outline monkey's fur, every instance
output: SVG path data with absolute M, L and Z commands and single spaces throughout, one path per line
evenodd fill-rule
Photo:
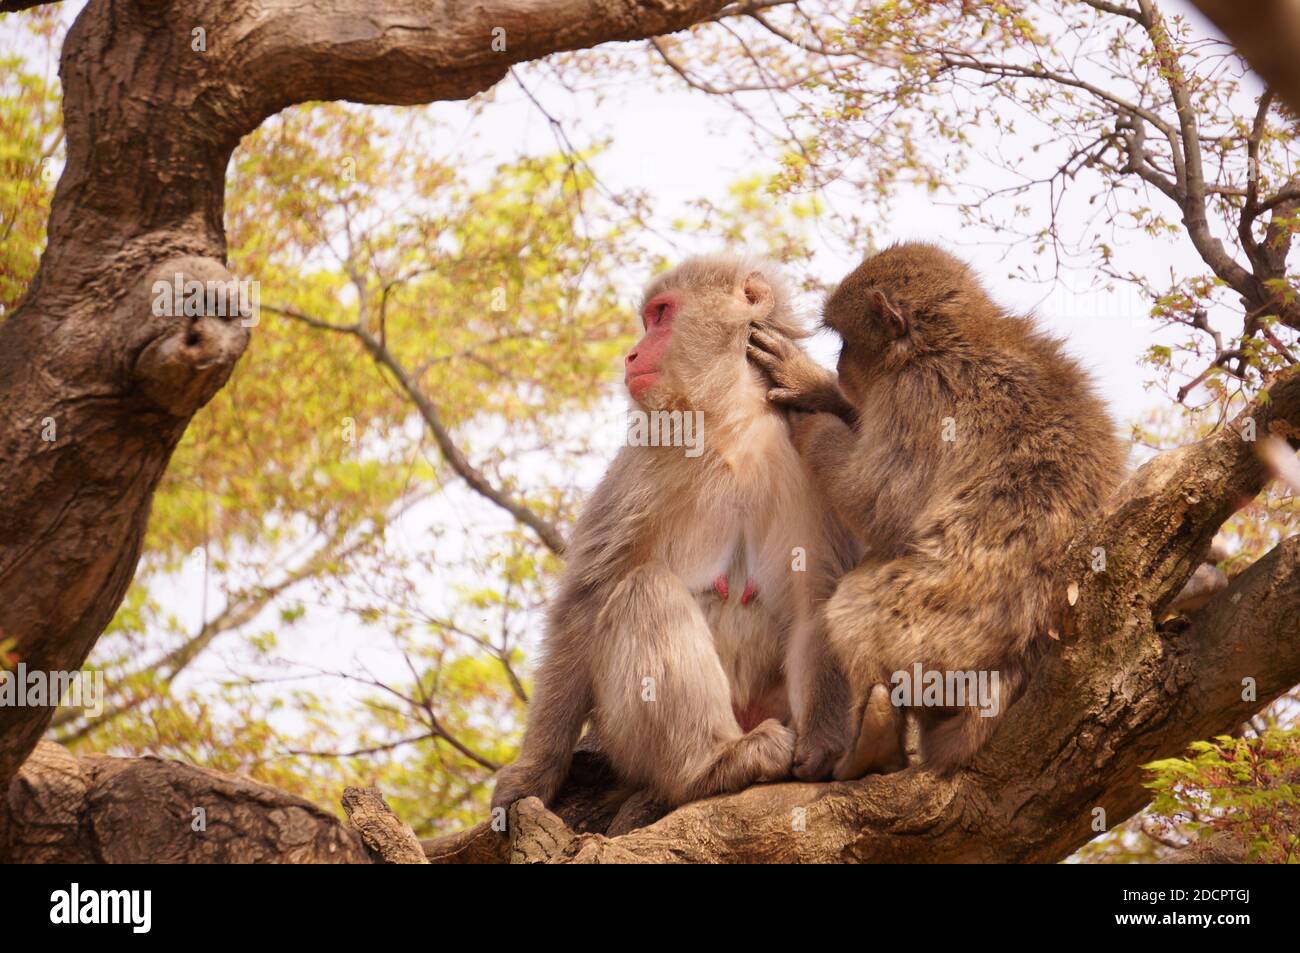
M 771 266 L 729 258 L 692 259 L 650 284 L 642 304 L 651 340 L 651 312 L 664 305 L 674 316 L 657 382 L 638 398 L 643 410 L 698 410 L 704 413 L 704 453 L 694 459 L 672 445 L 623 447 L 581 515 L 567 554 L 568 564 L 550 608 L 521 756 L 498 775 L 492 806 L 502 807 L 531 794 L 549 802 L 567 775 L 576 740 L 588 720 L 596 743 L 623 779 L 671 805 L 785 776 L 828 777 L 845 744 L 847 688 L 816 626 L 815 598 L 828 595 L 831 581 L 860 555 L 812 491 L 811 476 L 789 440 L 785 413 L 766 400 L 767 382 L 745 358 L 750 322 L 764 320 L 791 338 L 803 333 L 791 316 L 788 295 Z M 807 550 L 807 571 L 791 571 L 795 546 Z
M 858 737 L 835 770 L 838 779 L 901 766 L 903 717 L 880 688 L 919 662 L 925 672 L 999 672 L 998 716 L 982 718 L 979 707 L 913 708 L 920 724 L 922 761 L 945 773 L 965 764 L 986 740 L 1032 670 L 1060 596 L 1050 571 L 1080 524 L 1118 484 L 1127 452 L 1083 371 L 1026 318 L 1008 315 L 991 301 L 967 266 L 934 245 L 913 243 L 893 246 L 863 261 L 828 298 L 823 321 L 842 337 L 838 382 L 777 333 L 758 327 L 750 351 L 774 382 L 772 401 L 815 412 L 795 424 L 795 440 L 836 513 L 869 549 L 865 560 L 840 581 L 825 610 L 830 642 L 847 670 L 854 699 L 850 730 Z M 855 427 L 851 415 L 828 413 L 844 397 L 859 412 Z

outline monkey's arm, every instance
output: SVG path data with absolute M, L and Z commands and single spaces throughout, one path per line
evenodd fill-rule
M 833 378 L 827 386 L 812 392 L 795 394 L 780 388 L 775 388 L 769 391 L 769 399 L 783 406 L 808 413 L 819 413 L 831 415 L 839 419 L 851 430 L 856 429 L 859 417 L 858 410 L 843 394 Z
M 809 468 L 821 494 L 829 503 L 833 511 L 860 541 L 871 536 L 866 524 L 866 516 L 870 509 L 868 490 L 860 476 L 860 466 L 854 464 L 858 459 L 858 436 L 851 425 L 839 416 L 825 413 L 807 414 L 791 414 L 792 438 L 795 446 Z
M 558 600 L 561 608 L 553 610 L 542 661 L 537 674 L 533 697 L 530 704 L 524 740 L 517 761 L 498 772 L 491 807 L 508 809 L 513 802 L 529 796 L 536 796 L 548 804 L 567 777 L 575 745 L 592 707 L 592 691 L 588 666 L 572 628 L 576 619 L 590 615 L 577 611 L 563 596 Z
M 775 386 L 768 393 L 769 400 L 783 407 L 808 413 L 824 413 L 836 416 L 851 428 L 856 427 L 858 416 L 857 409 L 842 393 L 835 375 L 815 362 L 786 336 L 766 326 L 757 324 L 752 327 L 747 352 L 749 359 L 765 373 Z

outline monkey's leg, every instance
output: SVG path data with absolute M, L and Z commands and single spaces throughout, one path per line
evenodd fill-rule
M 906 721 L 903 711 L 893 704 L 889 689 L 891 669 L 889 648 L 898 642 L 897 619 L 889 600 L 893 589 L 888 575 L 891 562 L 866 562 L 843 576 L 823 611 L 827 642 L 846 673 L 851 700 L 845 713 L 847 748 L 835 766 L 834 777 L 838 780 L 851 780 L 869 773 L 886 773 L 906 768 Z
M 903 710 L 893 705 L 887 685 L 876 683 L 870 690 L 865 701 L 854 708 L 849 718 L 849 728 L 857 734 L 851 740 L 850 746 L 835 766 L 834 775 L 835 780 L 852 780 L 870 773 L 889 773 L 906 768 L 906 721 Z
M 921 763 L 946 773 L 965 765 L 994 731 L 1004 711 L 1018 695 L 1027 673 L 1025 654 L 1036 619 L 1034 607 L 1046 601 L 1028 582 L 1014 587 L 1015 598 L 996 598 L 973 582 L 980 574 L 958 561 L 946 562 L 912 554 L 866 570 L 860 568 L 845 576 L 828 606 L 833 645 L 852 673 L 854 688 L 878 681 L 910 688 L 908 704 L 919 714 Z M 862 734 L 873 727 L 864 716 Z
M 730 687 L 715 650 L 712 635 L 695 598 L 674 574 L 651 564 L 635 570 L 617 586 L 598 618 L 598 640 L 604 648 L 595 673 L 596 708 L 602 745 L 617 770 L 628 779 L 648 785 L 659 798 L 673 804 L 788 776 L 793 755 L 794 733 L 771 718 L 743 735 L 732 710 Z
M 823 623 L 820 619 L 796 623 L 791 638 L 786 667 L 797 736 L 793 773 L 800 780 L 815 781 L 830 779 L 836 763 L 844 754 L 851 737 L 846 737 L 846 716 L 850 703 L 848 685 L 841 668 L 831 652 Z

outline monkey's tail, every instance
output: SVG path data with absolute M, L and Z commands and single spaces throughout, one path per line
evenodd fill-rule
M 977 708 L 963 709 L 952 715 L 926 724 L 921 733 L 921 755 L 923 764 L 943 774 L 949 774 L 966 765 L 989 738 L 1001 716 L 983 717 Z
M 987 742 L 1004 716 L 1007 708 L 1019 697 L 1027 679 L 1026 665 L 1022 662 L 1004 664 L 1001 670 L 998 704 L 995 714 L 987 714 L 979 707 L 962 708 L 951 716 L 930 722 L 922 721 L 921 752 L 923 764 L 943 774 L 949 774 L 965 766 Z

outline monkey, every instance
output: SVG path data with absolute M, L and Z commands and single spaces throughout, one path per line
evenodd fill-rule
M 750 325 L 759 320 L 792 341 L 806 334 L 793 315 L 789 292 L 775 266 L 731 256 L 691 258 L 648 285 L 639 310 L 645 334 L 625 358 L 625 382 L 634 414 L 701 414 L 703 443 L 696 457 L 675 446 L 622 446 L 577 521 L 558 588 L 548 607 L 539 667 L 520 755 L 497 775 L 493 808 L 533 795 L 549 803 L 568 774 L 575 743 L 585 723 L 619 776 L 669 806 L 787 776 L 827 779 L 846 744 L 847 686 L 816 623 L 815 602 L 828 597 L 834 577 L 857 561 L 856 546 L 812 492 L 812 475 L 793 448 L 784 411 L 767 400 L 764 376 L 745 359 Z
M 776 328 L 757 324 L 751 335 L 749 356 L 770 378 L 769 400 L 792 410 L 793 438 L 831 508 L 867 548 L 863 560 L 840 579 L 824 609 L 827 639 L 850 679 L 850 747 L 834 769 L 837 780 L 905 767 L 903 704 L 919 722 L 921 762 L 946 775 L 969 763 L 1022 690 L 1045 646 L 1059 598 L 1052 569 L 1068 541 L 1120 482 L 1127 454 L 1104 405 L 1082 368 L 1028 318 L 1009 314 L 994 303 L 967 265 L 935 245 L 904 242 L 868 257 L 826 298 L 822 322 L 842 338 L 836 375 L 818 366 Z M 951 693 L 932 707 L 903 692 L 918 664 L 922 673 L 939 673 L 947 686 L 982 672 L 993 687 L 990 705 L 952 704 Z

